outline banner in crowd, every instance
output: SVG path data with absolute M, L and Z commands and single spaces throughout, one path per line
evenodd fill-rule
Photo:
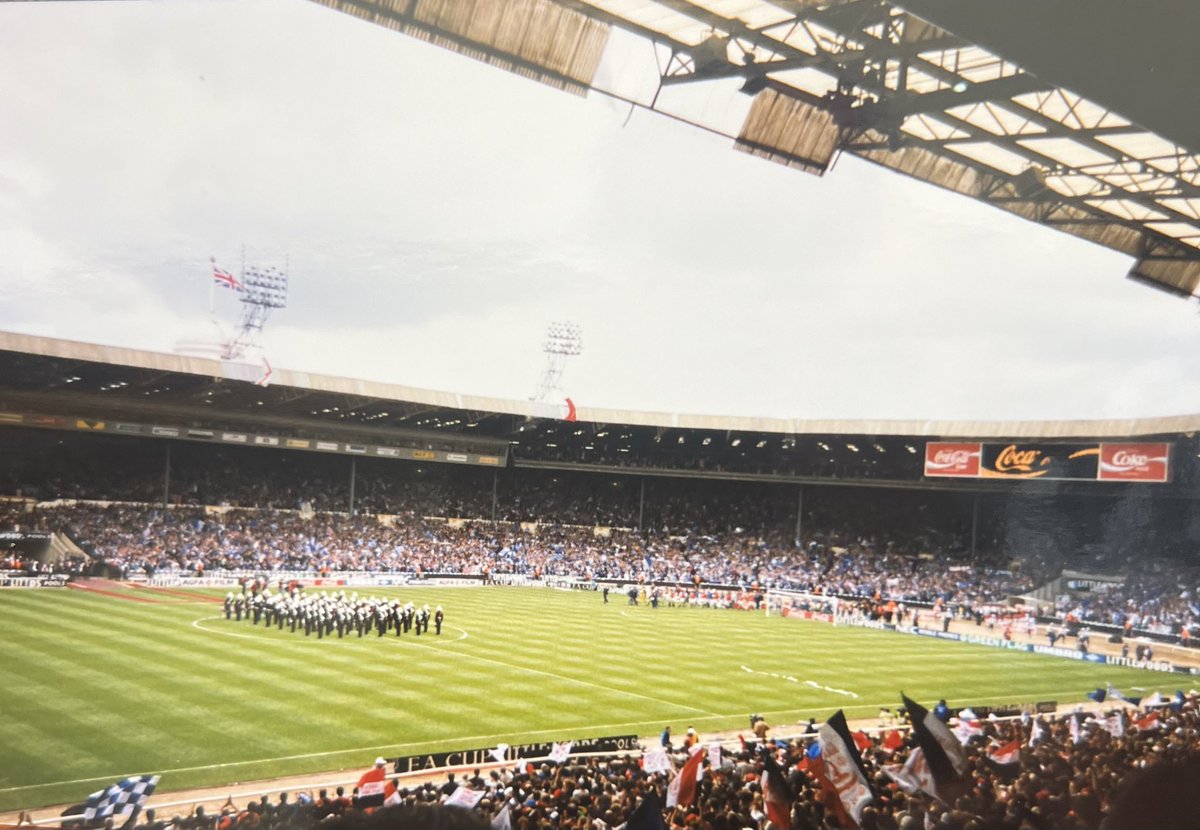
M 988 478 L 1144 482 L 1162 483 L 1169 480 L 1170 443 L 1164 442 L 1142 443 L 1109 442 L 1095 443 L 997 442 L 928 442 L 926 446 L 924 474 L 928 477 Z
M 474 767 L 495 763 L 500 760 L 495 754 L 497 747 L 489 747 L 400 757 L 390 760 L 396 773 L 407 773 L 451 767 Z M 636 734 L 574 740 L 569 747 L 569 753 L 611 753 L 640 751 L 640 745 Z M 505 746 L 502 761 L 513 762 L 521 758 L 548 758 L 560 744 L 552 742 Z

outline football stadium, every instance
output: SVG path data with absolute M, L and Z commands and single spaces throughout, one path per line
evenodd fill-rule
M 937 309 L 968 297 L 981 328 L 997 295 L 984 264 L 970 285 L 938 286 L 917 326 L 932 351 L 900 355 L 908 377 L 863 384 L 808 407 L 716 389 L 728 415 L 689 395 L 730 375 L 764 387 L 753 361 L 667 363 L 669 348 L 647 336 L 629 368 L 680 408 L 639 405 L 583 378 L 586 329 L 574 322 L 502 318 L 503 329 L 546 331 L 536 361 L 507 367 L 537 387 L 528 398 L 447 370 L 427 385 L 419 357 L 355 353 L 355 320 L 403 312 L 349 282 L 325 309 L 299 295 L 316 270 L 298 254 L 152 255 L 151 271 L 190 270 L 209 301 L 195 328 L 119 305 L 151 284 L 106 273 L 107 261 L 137 272 L 138 239 L 168 228 L 148 210 L 105 254 L 49 254 L 10 232 L 15 264 L 0 272 L 9 307 L 0 317 L 0 654 L 5 670 L 0 825 L 169 830 L 464 827 L 530 830 L 732 830 L 1196 827 L 1200 761 L 1200 380 L 1188 355 L 1156 355 L 1099 385 L 1083 365 L 1055 364 L 1044 387 L 980 381 L 1027 408 L 1002 409 L 965 379 L 941 391 L 917 363 L 955 365 L 956 325 Z M 170 73 L 195 74 L 170 40 L 134 55 L 153 20 L 180 15 L 204 50 L 218 17 L 310 21 L 314 32 L 349 32 L 368 49 L 412 48 L 415 64 L 460 63 L 538 94 L 604 100 L 622 120 L 655 119 L 683 132 L 655 134 L 653 152 L 689 154 L 673 137 L 700 134 L 771 182 L 820 181 L 833 212 L 839 174 L 880 176 L 1036 231 L 1030 249 L 1069 243 L 1086 281 L 1119 284 L 1135 301 L 1077 297 L 1044 318 L 1068 333 L 1080 318 L 1116 361 L 1133 349 L 1108 310 L 1129 308 L 1125 324 L 1194 344 L 1197 321 L 1169 322 L 1200 294 L 1200 66 L 1191 42 L 1200 11 L 1171 4 L 1152 18 L 1131 3 L 844 0 L 281 0 L 241 5 L 100 2 L 0 8 L 16 42 L 59 30 L 67 43 L 109 14 L 104 47 L 171 95 Z M 0 213 L 36 227 L 47 182 L 17 162 L 0 182 Z M 769 292 L 756 293 L 752 226 L 730 230 L 749 306 L 771 306 Z M 944 227 L 934 217 L 903 246 L 905 262 L 936 270 Z M 832 300 L 820 312 L 843 329 L 849 367 L 873 323 Z M 996 335 L 997 352 L 1053 363 L 1056 340 L 1024 342 L 1016 325 Z M 701 188 L 670 206 L 702 232 L 722 197 Z M 169 159 L 135 147 L 126 177 L 178 175 Z M 178 233 L 144 244 L 192 248 L 240 231 L 216 217 L 211 235 Z M 449 348 L 487 366 L 488 338 L 455 328 Z M 339 153 L 386 167 L 384 150 L 350 137 Z M 740 336 L 730 298 L 728 332 L 704 332 L 718 354 Z M 294 197 L 246 180 L 247 199 L 282 205 Z M 235 104 L 248 131 L 265 103 L 247 92 Z M 216 69 L 188 94 L 231 96 Z M 352 59 L 331 46 L 305 83 Z M 319 179 L 321 166 L 296 152 L 283 166 Z M 837 225 L 864 250 L 874 245 L 849 215 Z M 1127 270 L 1091 274 L 1093 248 Z M 10 114 L 58 107 L 15 95 Z M 19 130 L 0 158 L 19 161 L 27 135 Z M 439 170 L 448 189 L 486 188 Z M 203 203 L 213 187 L 186 184 L 188 198 Z M 103 227 L 72 216 L 79 239 Z M 497 336 L 493 364 L 514 364 Z M 435 288 L 433 302 L 470 303 Z M 746 217 L 760 208 L 745 185 Z

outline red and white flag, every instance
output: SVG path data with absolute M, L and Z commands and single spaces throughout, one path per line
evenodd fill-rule
M 553 762 L 560 765 L 566 762 L 570 754 L 574 742 L 569 741 L 560 743 L 554 743 L 548 757 Z
M 696 794 L 698 775 L 704 756 L 703 751 L 694 751 L 668 786 L 665 805 L 669 808 L 679 806 L 689 806 L 693 803 Z
M 937 799 L 937 785 L 926 761 L 923 750 L 919 747 L 914 747 L 902 768 L 899 764 L 884 766 L 885 773 L 895 781 L 904 792 L 911 794 L 925 792 Z
M 1158 729 L 1160 725 L 1159 721 L 1160 719 L 1159 712 L 1155 710 L 1136 720 L 1135 724 L 1138 732 L 1150 731 Z
M 213 276 L 213 280 L 218 286 L 233 290 L 240 291 L 244 290 L 242 285 L 233 275 L 217 266 L 214 259 L 212 260 Z
M 791 825 L 791 816 L 793 797 L 780 769 L 774 759 L 767 755 L 763 755 L 764 768 L 761 780 L 761 786 L 765 811 L 770 822 L 777 830 L 787 830 Z
M 386 769 L 384 764 L 377 762 L 375 766 L 361 775 L 357 783 L 358 801 L 358 806 L 381 806 L 384 800 L 386 777 Z
M 882 737 L 881 746 L 886 752 L 891 753 L 904 745 L 904 738 L 898 730 L 890 730 Z
M 1020 757 L 1020 741 L 1015 739 L 1005 744 L 993 747 L 988 749 L 987 754 L 988 759 L 995 764 L 1003 766 L 1015 764 L 1019 763 Z
M 818 737 L 825 776 L 831 785 L 847 816 L 856 824 L 861 824 L 862 811 L 873 799 L 855 736 L 850 733 L 843 712 L 839 710 L 819 728 Z
M 964 745 L 973 737 L 983 734 L 982 723 L 978 720 L 960 718 L 959 722 L 953 731 L 955 735 Z
M 936 784 L 936 792 L 925 790 L 946 803 L 950 803 L 969 786 L 965 778 L 968 768 L 968 760 L 961 744 L 955 735 L 931 712 L 902 694 L 902 699 L 911 719 L 914 739 L 922 751 L 924 763 Z

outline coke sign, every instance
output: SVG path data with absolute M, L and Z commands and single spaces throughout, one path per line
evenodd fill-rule
M 1099 480 L 1118 481 L 1167 482 L 1169 474 L 1169 445 L 1165 443 L 1103 443 L 1101 447 L 1099 473 Z
M 930 442 L 926 444 L 925 461 L 925 475 L 943 477 L 978 477 L 980 473 L 981 443 L 952 443 Z

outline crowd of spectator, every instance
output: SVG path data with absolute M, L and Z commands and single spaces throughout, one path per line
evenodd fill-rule
M 1104 500 L 1026 493 L 976 498 L 959 493 L 851 488 L 804 488 L 778 483 L 586 473 L 557 470 L 477 468 L 357 458 L 352 485 L 350 459 L 338 456 L 237 447 L 21 432 L 0 475 L 0 491 L 44 502 L 59 499 L 129 501 L 129 505 L 38 508 L 35 521 L 45 530 L 64 530 L 122 576 L 168 572 L 188 574 L 222 570 L 513 574 L 771 587 L 978 607 L 1044 584 L 1066 568 L 1112 571 L 1123 579 L 1112 591 L 1063 597 L 1057 612 L 1063 617 L 1160 633 L 1193 632 L 1200 616 L 1196 595 L 1200 570 L 1187 566 L 1181 502 L 1157 502 L 1143 491 Z M 213 516 L 204 504 L 240 508 Z M 146 507 L 165 498 L 171 509 Z M 536 533 L 517 523 L 537 524 Z
M 639 583 L 712 584 L 765 589 L 772 588 L 969 608 L 1003 602 L 1007 597 L 1027 593 L 1057 574 L 1047 568 L 1023 567 L 993 556 L 963 552 L 952 534 L 925 530 L 920 520 L 896 521 L 901 530 L 891 537 L 877 532 L 878 514 L 855 527 L 850 516 L 838 510 L 813 511 L 828 524 L 809 523 L 800 542 L 783 530 L 750 532 L 745 528 L 706 533 L 705 523 L 640 531 L 565 525 L 522 525 L 516 522 L 450 521 L 410 513 L 391 517 L 264 509 L 212 511 L 189 507 L 78 504 L 45 506 L 21 517 L 27 530 L 64 531 L 88 553 L 121 576 L 194 575 L 223 571 L 336 573 L 340 572 L 552 576 Z M 1169 564 L 1158 569 L 1136 568 L 1110 591 L 1063 598 L 1057 613 L 1064 618 L 1172 635 L 1200 630 L 1200 608 L 1195 599 L 1200 569 Z M 755 523 L 752 498 L 740 514 Z M 720 503 L 699 502 L 714 511 Z
M 989 602 L 1033 588 L 1034 577 L 942 555 L 911 556 L 884 542 L 815 531 L 807 543 L 735 532 L 710 536 L 668 531 L 612 531 L 599 536 L 593 528 L 548 526 L 531 530 L 509 522 L 455 522 L 417 517 L 396 517 L 384 523 L 373 517 L 261 510 L 213 512 L 198 509 L 116 505 L 76 505 L 41 508 L 34 513 L 39 528 L 65 530 L 84 549 L 125 576 L 171 573 L 190 575 L 227 571 L 334 573 L 348 571 L 581 577 L 629 582 L 702 583 L 872 596 L 879 593 L 904 601 Z
M 1062 616 L 1070 615 L 1082 621 L 1100 623 L 1127 629 L 1172 635 L 1187 630 L 1186 639 L 1194 638 L 1200 631 L 1196 627 L 1200 619 L 1200 601 L 1196 598 L 1200 586 L 1200 567 L 1184 565 L 1174 561 L 1149 560 L 1134 567 L 1122 581 L 1109 585 L 1107 590 L 1089 592 L 1078 597 L 1063 595 L 1058 604 L 1058 611 Z
M 723 750 L 718 763 L 706 752 L 695 794 L 673 808 L 666 808 L 668 773 L 647 773 L 640 757 L 569 757 L 564 764 L 530 763 L 406 785 L 400 778 L 387 785 L 391 807 L 369 807 L 345 788 L 265 796 L 240 806 L 229 800 L 216 812 L 199 809 L 166 820 L 150 811 L 144 815 L 136 830 L 274 830 L 318 828 L 509 827 L 518 830 L 605 830 L 657 828 L 676 830 L 828 830 L 847 826 L 836 807 L 836 788 L 831 788 L 814 751 L 817 726 L 810 722 L 808 734 L 772 740 L 765 729 Z M 1182 692 L 1154 709 L 1070 714 L 1062 718 L 975 719 L 965 737 L 966 770 L 951 787 L 943 776 L 938 799 L 923 790 L 903 769 L 916 742 L 903 730 L 882 730 L 873 736 L 857 733 L 871 799 L 859 815 L 860 830 L 1085 830 L 1089 828 L 1176 828 L 1197 826 L 1194 785 L 1200 772 L 1200 694 Z M 765 756 L 779 768 L 783 789 L 783 813 L 767 806 Z M 437 807 L 463 787 L 479 799 L 474 807 Z M 1000 747 L 1018 753 L 1001 764 Z M 675 757 L 676 768 L 689 756 L 681 750 Z M 690 732 L 685 745 L 705 739 Z M 960 723 L 946 710 L 950 725 Z

